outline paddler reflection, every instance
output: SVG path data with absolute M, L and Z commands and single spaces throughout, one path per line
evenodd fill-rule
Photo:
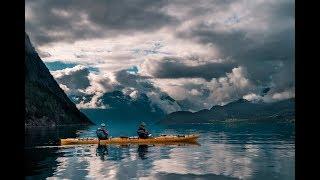
M 106 157 L 109 153 L 108 150 L 108 146 L 106 145 L 101 145 L 99 144 L 96 150 L 96 156 L 100 156 L 100 158 L 103 162 L 105 159 L 105 155 Z
M 138 155 L 143 161 L 143 159 L 147 159 L 146 155 L 148 152 L 148 145 L 139 145 L 138 148 L 137 152 L 138 150 Z

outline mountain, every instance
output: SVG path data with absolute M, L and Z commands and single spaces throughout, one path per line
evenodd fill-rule
M 99 123 L 106 120 L 113 120 L 125 122 L 132 121 L 153 121 L 157 119 L 163 118 L 165 116 L 165 112 L 156 105 L 152 103 L 146 94 L 142 93 L 138 94 L 137 97 L 133 98 L 128 95 L 126 95 L 121 91 L 116 90 L 111 92 L 105 93 L 101 98 L 102 103 L 107 107 L 104 109 L 82 109 L 80 110 L 94 121 L 94 122 Z M 91 99 L 90 95 L 86 96 L 74 96 L 74 95 L 70 97 L 77 105 L 81 100 L 85 103 Z
M 251 102 L 244 99 L 240 99 L 236 101 L 227 104 L 223 106 L 213 106 L 210 110 L 207 109 L 192 113 L 188 111 L 179 111 L 168 114 L 165 118 L 160 121 L 161 123 L 168 124 L 179 124 L 202 123 L 209 123 L 214 121 L 218 121 L 235 120 L 233 119 L 242 120 L 279 120 L 277 119 L 286 120 L 295 120 L 295 98 L 270 103 L 260 102 Z
M 29 38 L 27 34 L 25 34 L 25 126 L 55 126 L 60 125 L 83 124 L 92 124 L 92 122 L 82 113 L 77 109 L 75 105 L 67 96 L 54 79 L 47 68 L 38 55 L 31 43 Z

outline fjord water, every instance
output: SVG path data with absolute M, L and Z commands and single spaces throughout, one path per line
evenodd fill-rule
M 205 179 L 282 179 L 295 179 L 295 138 L 294 123 L 286 122 L 228 122 L 222 123 L 164 126 L 148 123 L 152 135 L 167 134 L 188 134 L 195 133 L 200 134 L 199 145 L 141 146 L 134 145 L 124 146 L 118 146 L 114 145 L 104 146 L 91 145 L 62 147 L 56 145 L 58 138 L 77 137 L 94 137 L 97 126 L 83 127 L 35 128 L 26 129 L 25 142 L 25 173 L 26 179 L 42 179 L 46 178 L 71 179 L 100 179 L 104 178 L 111 179 Z M 136 134 L 137 123 L 115 123 L 109 122 L 108 126 L 111 136 L 127 135 L 131 136 Z

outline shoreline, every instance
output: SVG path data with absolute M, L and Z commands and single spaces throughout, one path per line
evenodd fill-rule
M 25 125 L 25 129 L 32 128 L 49 128 L 64 127 L 68 127 L 75 126 L 73 127 L 78 126 L 88 126 L 97 125 L 95 124 L 70 124 L 66 125 L 60 125 L 46 126 L 35 126 Z

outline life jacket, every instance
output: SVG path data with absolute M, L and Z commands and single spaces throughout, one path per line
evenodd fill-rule
M 108 137 L 108 132 L 107 131 L 102 129 L 98 129 L 96 132 L 98 139 L 107 139 Z
M 147 130 L 143 127 L 140 126 L 137 131 L 138 136 L 141 138 L 147 138 L 149 134 Z

